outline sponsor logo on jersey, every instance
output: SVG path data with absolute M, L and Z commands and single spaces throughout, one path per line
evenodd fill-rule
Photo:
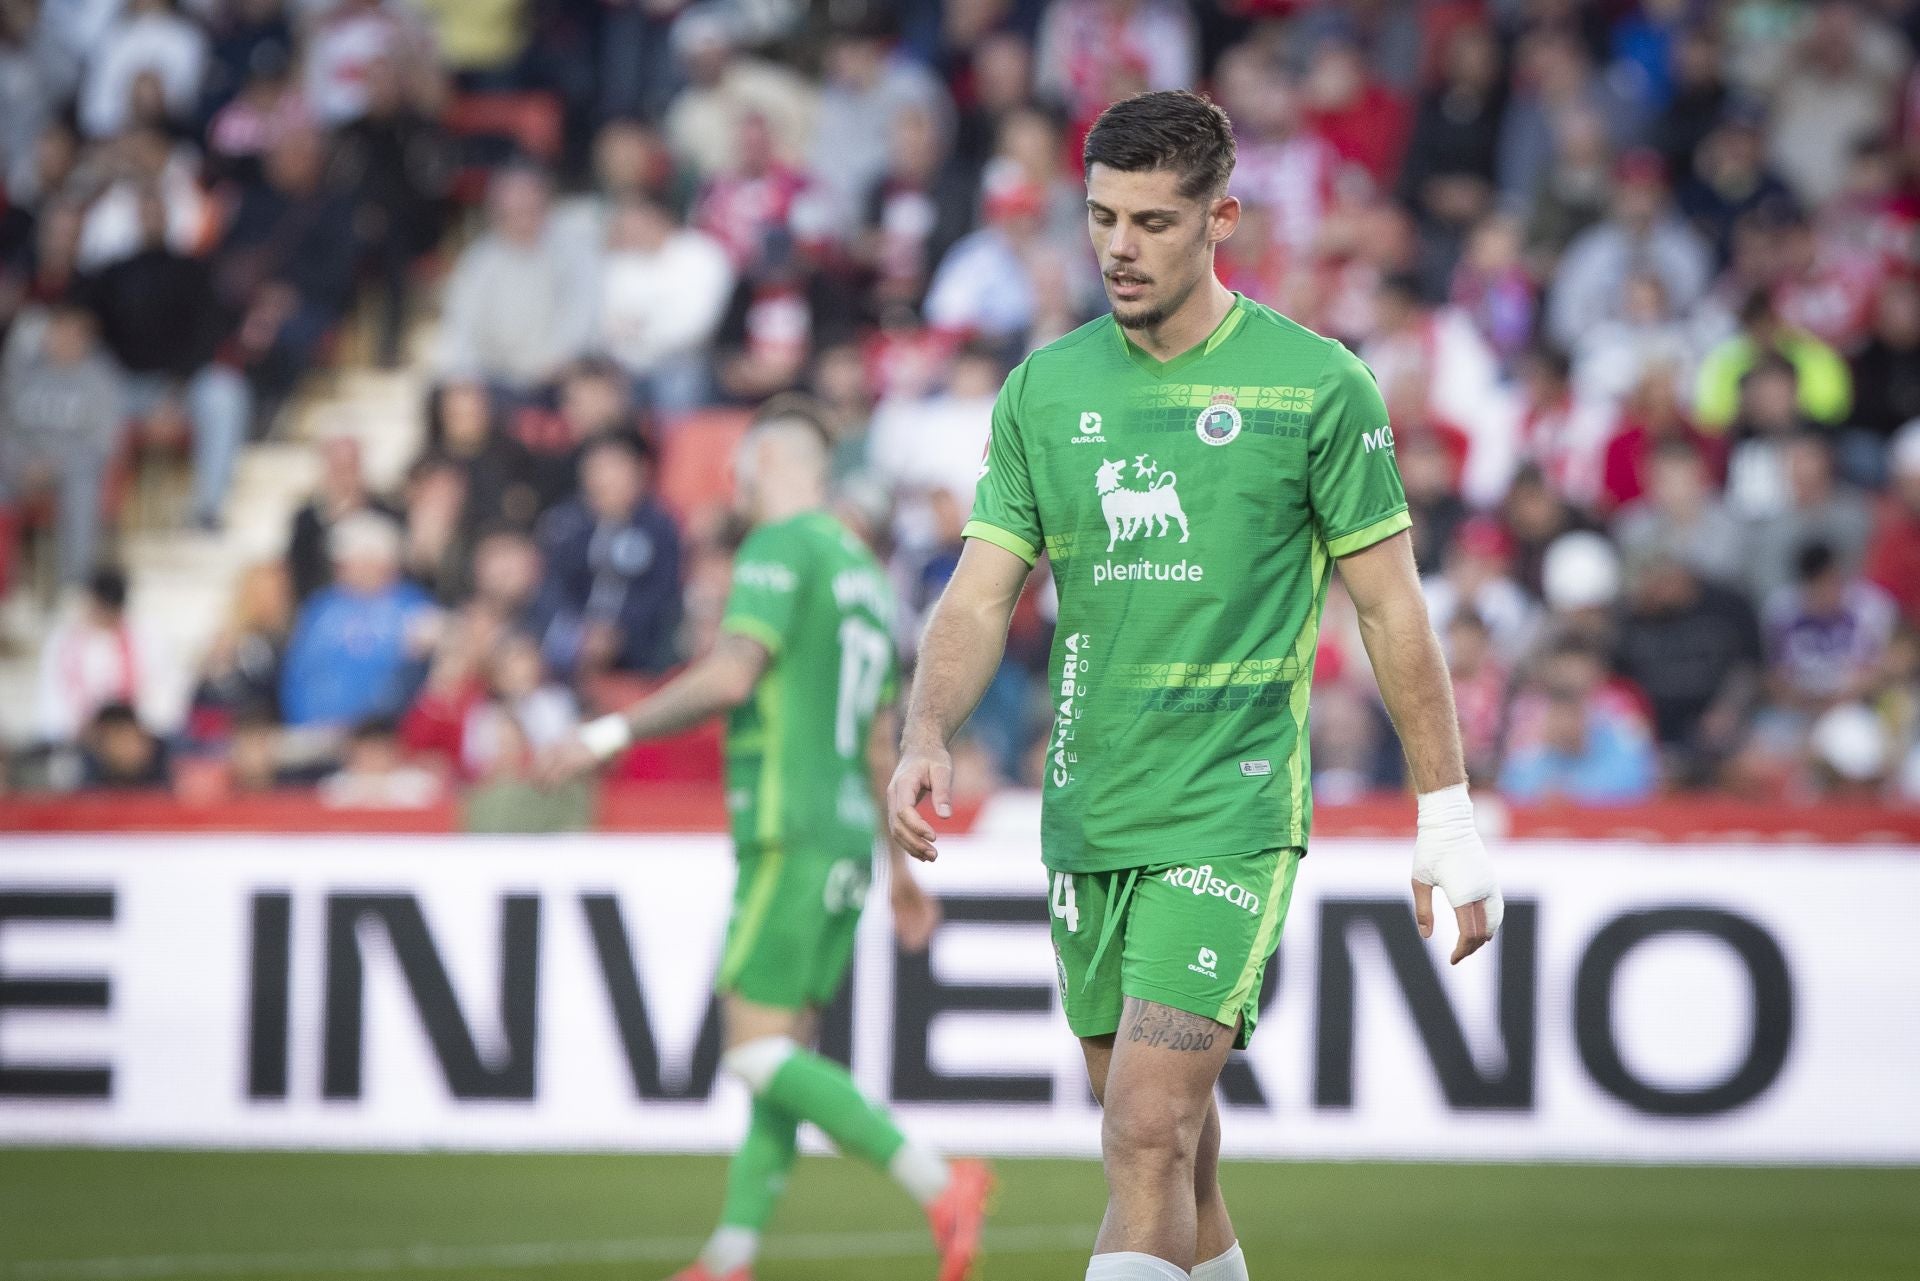
M 1259 895 L 1239 885 L 1215 876 L 1211 865 L 1173 868 L 1161 874 L 1158 879 L 1174 887 L 1190 890 L 1196 896 L 1221 897 L 1236 907 L 1240 907 L 1252 914 L 1258 914 L 1260 902 Z
M 1133 461 L 1134 478 L 1145 482 L 1144 488 L 1131 488 L 1125 482 L 1128 463 L 1124 460 L 1104 460 L 1096 474 L 1096 489 L 1110 535 L 1107 551 L 1112 552 L 1118 541 L 1131 541 L 1141 536 L 1160 537 L 1168 534 L 1172 524 L 1177 524 L 1180 532 L 1179 543 L 1189 541 L 1189 525 L 1176 490 L 1177 477 L 1173 471 L 1160 471 L 1152 457 L 1142 454 Z
M 833 595 L 843 613 L 863 606 L 876 617 L 884 620 L 891 619 L 893 611 L 892 596 L 886 584 L 879 574 L 868 568 L 848 568 L 837 573 L 832 581 Z
M 1270 760 L 1266 759 L 1242 761 L 1239 767 L 1242 774 L 1247 777 L 1256 777 L 1272 775 L 1272 768 Z
M 1391 451 L 1394 447 L 1394 438 L 1390 424 L 1379 427 L 1375 431 L 1361 434 L 1364 452 L 1370 453 L 1383 449 Z
M 1077 700 L 1084 699 L 1088 689 L 1085 678 L 1090 668 L 1090 660 L 1086 655 L 1091 639 L 1088 634 L 1075 632 L 1066 638 L 1067 657 L 1063 661 L 1054 729 L 1049 746 L 1049 777 L 1054 787 L 1064 787 L 1074 779 L 1072 770 L 1078 761 L 1077 752 L 1072 750 L 1079 707 Z
M 790 567 L 774 562 L 742 562 L 736 566 L 735 580 L 740 586 L 758 588 L 783 593 L 793 591 L 797 585 L 797 577 Z
M 1106 443 L 1106 438 L 1103 433 L 1103 419 L 1101 413 L 1094 411 L 1084 411 L 1080 415 L 1076 434 L 1070 438 L 1070 443 L 1076 444 L 1095 443 Z
M 1189 963 L 1189 970 L 1203 975 L 1209 978 L 1218 978 L 1216 970 L 1218 962 L 1217 953 L 1212 949 L 1203 947 L 1198 950 L 1197 963 Z
M 1213 396 L 1209 405 L 1196 418 L 1196 432 L 1201 441 L 1211 446 L 1223 446 L 1234 440 L 1242 430 L 1243 422 L 1233 394 L 1229 392 L 1219 392 Z

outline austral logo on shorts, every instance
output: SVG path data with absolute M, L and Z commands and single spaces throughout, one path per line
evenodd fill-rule
M 1260 897 L 1243 887 L 1213 875 L 1211 864 L 1197 867 L 1185 867 L 1169 869 L 1158 878 L 1171 886 L 1189 890 L 1197 896 L 1222 897 L 1228 902 L 1253 914 L 1259 913 Z
M 1209 978 L 1218 978 L 1217 972 L 1218 956 L 1214 949 L 1202 947 L 1198 952 L 1196 963 L 1189 963 L 1188 969 Z

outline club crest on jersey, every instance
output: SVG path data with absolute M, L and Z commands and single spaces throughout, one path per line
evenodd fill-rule
M 1199 415 L 1196 421 L 1196 433 L 1204 443 L 1214 446 L 1226 445 L 1236 438 L 1242 430 L 1242 419 L 1232 392 L 1220 392 L 1213 396 L 1211 402 Z
M 1096 488 L 1110 536 L 1108 551 L 1112 551 L 1118 541 L 1130 541 L 1144 533 L 1150 536 L 1165 536 L 1169 531 L 1170 521 L 1179 525 L 1181 543 L 1189 540 L 1188 522 L 1175 488 L 1176 474 L 1171 471 L 1161 471 L 1150 457 L 1141 455 L 1134 460 L 1135 476 L 1148 480 L 1145 488 L 1137 489 L 1126 487 L 1122 482 L 1128 463 L 1124 460 L 1104 460 L 1097 473 Z

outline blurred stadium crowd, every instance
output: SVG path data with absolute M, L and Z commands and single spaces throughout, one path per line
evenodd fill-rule
M 1453 667 L 1472 774 L 1516 799 L 1614 803 L 1701 787 L 1765 798 L 1920 798 L 1920 4 L 1907 0 L 1349 0 L 906 0 L 899 4 L 702 0 L 0 0 L 0 590 L 76 601 L 33 645 L 40 671 L 32 737 L 10 760 L 15 788 L 319 785 L 345 804 L 417 804 L 459 784 L 516 777 L 582 714 L 641 689 L 708 642 L 728 583 L 725 451 L 763 400 L 812 416 L 834 441 L 839 513 L 879 548 L 902 591 L 902 650 L 954 563 L 994 393 L 1013 362 L 1104 309 L 1082 213 L 1078 142 L 1105 103 L 1145 88 L 1204 88 L 1236 121 L 1243 222 L 1218 264 L 1226 283 L 1357 349 L 1388 401 L 1433 614 Z M 285 557 L 247 570 L 209 653 L 169 654 L 145 642 L 113 556 L 131 477 L 171 456 L 192 474 L 177 520 L 217 537 L 236 458 L 291 431 L 292 407 L 350 363 L 424 370 L 418 457 L 395 492 L 375 492 L 351 433 L 314 438 L 322 480 L 287 532 Z M 1337 587 L 1323 632 L 1313 720 L 1316 790 L 1330 800 L 1399 785 L 1399 756 Z M 1052 597 L 1043 572 L 1019 612 L 1006 660 L 959 753 L 963 792 L 1037 782 Z M 718 776 L 710 738 L 628 763 L 629 774 Z M 147 690 L 164 664 L 192 668 L 185 707 L 156 707 Z

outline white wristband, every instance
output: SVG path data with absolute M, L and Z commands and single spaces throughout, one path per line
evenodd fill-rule
M 1439 828 L 1461 821 L 1471 825 L 1473 818 L 1472 804 L 1466 783 L 1461 783 L 1417 796 L 1418 825 L 1422 828 Z
M 1485 899 L 1489 930 L 1497 930 L 1505 910 L 1494 867 L 1474 822 L 1472 802 L 1463 783 L 1418 796 L 1418 817 L 1412 874 L 1415 881 L 1437 887 L 1454 909 Z
M 600 717 L 582 726 L 579 731 L 580 740 L 598 760 L 604 761 L 628 747 L 633 741 L 632 727 L 624 714 L 616 713 Z

